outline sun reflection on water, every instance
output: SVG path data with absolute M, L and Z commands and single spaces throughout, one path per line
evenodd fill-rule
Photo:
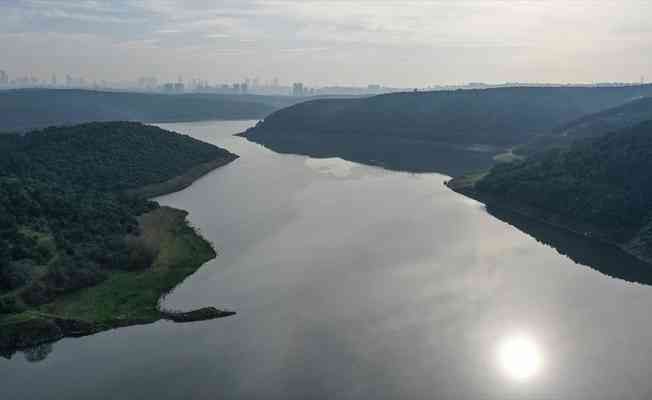
M 527 381 L 537 376 L 541 371 L 543 364 L 543 357 L 540 349 L 537 343 L 531 336 L 524 334 L 516 334 L 505 337 L 499 344 L 497 351 L 497 357 L 499 365 L 507 377 L 517 381 Z

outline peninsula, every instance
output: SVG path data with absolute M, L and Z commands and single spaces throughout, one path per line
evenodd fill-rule
M 183 189 L 207 172 L 235 160 L 237 156 L 225 150 L 189 137 L 155 127 L 132 122 L 105 122 L 33 131 L 24 135 L 0 135 L 0 149 L 5 156 L 0 162 L 0 350 L 9 357 L 15 350 L 71 336 L 81 336 L 123 326 L 151 323 L 162 319 L 185 322 L 223 317 L 234 313 L 209 307 L 189 312 L 179 312 L 161 309 L 159 299 L 217 254 L 214 250 L 186 221 L 187 212 L 157 205 L 147 198 Z

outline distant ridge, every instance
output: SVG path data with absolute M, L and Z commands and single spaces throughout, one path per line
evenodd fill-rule
M 259 119 L 282 107 L 290 105 L 302 99 L 279 96 L 200 94 L 183 94 L 173 95 L 150 93 L 120 92 L 68 89 L 18 89 L 0 91 L 0 131 L 24 131 L 56 125 L 69 125 L 87 122 L 101 121 L 176 122 L 228 119 Z

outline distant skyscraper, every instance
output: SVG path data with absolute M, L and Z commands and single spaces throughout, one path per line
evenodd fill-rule
M 56 74 L 52 74 L 51 81 L 51 85 L 53 86 L 57 86 L 57 78 Z
M 294 83 L 293 86 L 292 95 L 300 97 L 300 96 L 304 96 L 305 91 L 303 83 Z
M 9 77 L 7 73 L 3 70 L 0 70 L 0 84 L 3 85 L 7 85 L 9 82 Z

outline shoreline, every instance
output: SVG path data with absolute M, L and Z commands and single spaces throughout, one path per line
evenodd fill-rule
M 176 311 L 161 309 L 160 299 L 207 263 L 218 255 L 210 244 L 187 222 L 188 211 L 163 206 L 138 217 L 142 232 L 137 238 L 141 247 L 156 250 L 156 257 L 150 266 L 144 270 L 128 271 L 107 271 L 108 278 L 97 285 L 88 287 L 63 295 L 43 306 L 32 308 L 19 314 L 11 314 L 0 318 L 0 355 L 10 359 L 15 352 L 70 337 L 81 337 L 123 327 L 149 324 L 164 320 L 179 323 L 203 321 L 232 316 L 235 312 L 209 307 L 188 311 Z M 193 182 L 212 171 L 237 159 L 237 155 L 233 154 L 229 157 L 214 160 L 197 166 L 171 180 L 130 191 L 126 194 L 143 198 L 152 198 L 179 191 L 189 187 Z
M 126 190 L 124 193 L 129 196 L 133 196 L 141 198 L 153 198 L 177 192 L 185 189 L 191 186 L 194 182 L 216 169 L 237 160 L 239 156 L 230 152 L 228 157 L 217 159 L 195 166 L 183 174 L 175 177 L 169 180 L 158 183 L 145 186 L 141 188 Z
M 501 209 L 509 211 L 531 220 L 551 226 L 596 242 L 616 247 L 628 255 L 652 266 L 652 258 L 634 250 L 628 247 L 629 243 L 633 242 L 635 238 L 625 243 L 620 243 L 609 239 L 607 231 L 591 224 L 573 220 L 565 216 L 539 208 L 505 199 L 488 193 L 483 193 L 475 190 L 475 183 L 483 178 L 486 173 L 479 173 L 471 176 L 467 175 L 453 178 L 444 183 L 450 190 L 482 203 L 488 208 Z

